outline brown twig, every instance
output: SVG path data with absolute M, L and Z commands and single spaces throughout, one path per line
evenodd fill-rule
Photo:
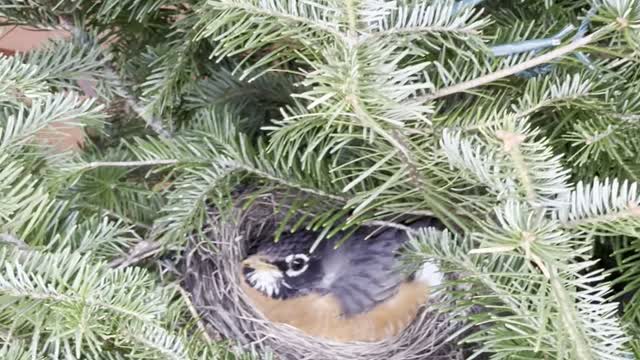
M 159 242 L 144 240 L 134 246 L 130 253 L 123 257 L 118 258 L 113 260 L 109 262 L 109 266 L 113 268 L 124 268 L 133 265 L 158 253 L 162 250 L 162 246 Z
M 176 285 L 176 287 L 180 293 L 186 304 L 188 309 L 195 321 L 197 326 L 200 330 L 206 341 L 210 342 L 222 340 L 222 337 L 218 335 L 215 339 L 210 336 L 201 318 L 193 304 L 190 297 L 189 293 L 185 290 L 179 285 Z

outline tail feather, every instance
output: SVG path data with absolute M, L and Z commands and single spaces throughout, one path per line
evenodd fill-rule
M 436 264 L 428 261 L 424 263 L 420 269 L 415 273 L 414 280 L 424 283 L 430 287 L 434 287 L 439 285 L 443 283 L 444 276 Z

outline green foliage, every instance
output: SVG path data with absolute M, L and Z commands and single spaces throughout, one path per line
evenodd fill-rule
M 96 357 L 104 343 L 112 334 L 111 325 L 125 326 L 128 320 L 135 319 L 141 322 L 153 322 L 164 309 L 165 303 L 162 298 L 149 291 L 153 283 L 151 278 L 145 275 L 140 269 L 106 270 L 101 269 L 100 264 L 92 264 L 89 258 L 67 252 L 44 254 L 4 251 L 1 257 L 3 265 L 0 287 L 5 297 L 2 308 L 4 326 L 17 335 L 21 332 L 32 333 L 32 343 L 39 344 L 41 336 L 45 340 L 40 346 L 44 353 L 64 354 L 68 357 L 80 357 L 83 350 L 86 355 Z
M 39 360 L 44 358 L 42 357 L 32 357 L 25 349 L 24 344 L 19 342 L 15 341 L 13 342 L 4 342 L 3 346 L 0 350 L 0 355 L 3 359 L 12 360 L 25 360 L 34 358 Z
M 636 206 L 637 190 L 635 185 L 596 182 L 589 186 L 580 183 L 573 192 L 567 183 L 568 177 L 548 144 L 526 125 L 508 117 L 502 125 L 465 138 L 458 133 L 443 135 L 442 147 L 452 163 L 472 185 L 486 187 L 489 203 L 479 211 L 490 211 L 491 215 L 463 238 L 454 238 L 450 234 L 431 231 L 418 234 L 411 247 L 424 257 L 435 256 L 452 271 L 462 271 L 462 279 L 470 285 L 488 289 L 488 294 L 470 300 L 468 293 L 459 294 L 460 301 L 481 304 L 487 311 L 474 316 L 479 323 L 492 323 L 490 327 L 476 333 L 466 340 L 485 344 L 481 350 L 489 350 L 505 357 L 544 357 L 578 359 L 625 358 L 624 344 L 629 340 L 622 330 L 615 312 L 617 304 L 608 302 L 607 296 L 612 291 L 603 281 L 602 269 L 593 269 L 596 262 L 590 259 L 593 235 L 622 234 L 625 228 L 633 228 L 637 219 L 630 214 Z M 512 314 L 497 317 L 492 314 L 503 311 Z
M 169 269 L 175 264 L 160 255 L 180 255 L 187 235 L 204 227 L 211 204 L 225 210 L 237 188 L 287 193 L 298 199 L 286 212 L 304 215 L 297 225 L 320 231 L 319 241 L 364 223 L 436 214 L 450 230 L 415 233 L 408 259 L 414 263 L 435 258 L 446 271 L 461 275 L 466 291 L 444 288 L 454 313 L 471 307 L 480 311 L 464 318 L 474 330 L 464 340 L 492 358 L 623 359 L 638 351 L 640 288 L 638 162 L 640 71 L 638 56 L 640 9 L 639 1 L 357 0 L 298 0 L 88 1 L 8 0 L 0 8 L 3 22 L 66 28 L 73 35 L 26 54 L 0 60 L 0 240 L 4 246 L 0 258 L 0 353 L 10 360 L 52 354 L 54 358 L 140 358 L 198 359 L 242 357 L 224 343 L 208 342 Z M 37 134 L 55 123 L 85 127 L 86 140 L 80 152 L 61 154 L 37 141 Z

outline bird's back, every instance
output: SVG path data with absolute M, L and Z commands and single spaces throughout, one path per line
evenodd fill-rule
M 328 289 L 339 301 L 342 309 L 342 316 L 349 317 L 369 311 L 378 304 L 393 296 L 407 276 L 399 270 L 398 251 L 408 238 L 405 232 L 397 229 L 385 229 L 372 235 L 373 228 L 360 228 L 348 240 L 337 249 L 333 249 L 335 244 L 331 239 L 323 244 L 324 248 L 318 250 L 324 258 L 322 263 L 325 277 L 323 286 Z

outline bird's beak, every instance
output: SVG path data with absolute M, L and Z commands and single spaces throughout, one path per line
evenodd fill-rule
M 251 268 L 257 271 L 269 271 L 278 270 L 277 267 L 269 263 L 262 257 L 254 255 L 246 259 L 242 262 L 243 267 Z

